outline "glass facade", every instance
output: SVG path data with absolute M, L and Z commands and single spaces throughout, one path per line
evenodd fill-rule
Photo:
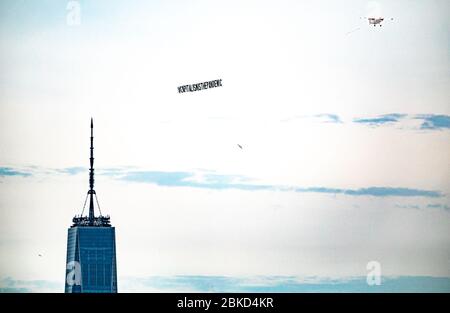
M 68 229 L 67 256 L 67 261 L 65 293 L 117 293 L 117 288 L 116 252 L 115 245 L 115 227 L 86 226 L 75 226 Z

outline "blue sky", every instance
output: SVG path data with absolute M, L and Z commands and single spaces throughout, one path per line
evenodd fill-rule
M 367 291 L 367 285 L 349 278 L 366 276 L 366 263 L 375 260 L 381 263 L 383 277 L 394 279 L 380 289 L 414 291 L 425 283 L 427 290 L 448 290 L 450 248 L 450 177 L 449 36 L 449 1 L 373 1 L 351 0 L 344 5 L 335 1 L 192 1 L 80 1 L 80 26 L 67 25 L 66 1 L 1 1 L 0 6 L 0 261 L 0 288 L 23 288 L 27 290 L 58 290 L 65 263 L 66 230 L 74 214 L 80 214 L 88 185 L 89 119 L 94 116 L 95 132 L 96 189 L 103 212 L 110 215 L 117 232 L 119 277 L 124 277 L 124 290 L 153 290 L 165 285 L 200 290 L 209 284 L 221 289 L 246 290 L 249 277 L 281 278 L 274 290 Z M 222 78 L 223 87 L 179 95 L 177 86 Z M 380 27 L 369 26 L 360 16 L 379 15 L 395 18 Z M 327 286 L 303 286 L 304 277 L 317 277 Z M 330 280 L 343 281 L 331 287 Z

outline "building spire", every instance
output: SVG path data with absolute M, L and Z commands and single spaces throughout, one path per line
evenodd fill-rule
M 88 193 L 89 195 L 89 204 L 89 219 L 90 223 L 94 223 L 94 200 L 93 198 L 96 193 L 95 194 L 94 185 L 94 158 L 93 153 L 94 149 L 93 144 L 93 119 L 91 116 L 91 131 L 90 144 L 91 142 L 90 151 L 90 160 L 89 181 L 89 186 L 90 188 Z
M 82 211 L 80 216 L 75 216 L 73 219 L 73 223 L 72 227 L 83 226 L 109 227 L 110 227 L 110 216 L 103 216 L 100 207 L 94 187 L 94 163 L 93 128 L 93 118 L 91 118 L 91 122 L 90 151 L 90 157 L 89 180 L 89 190 L 86 196 Z M 87 203 L 89 197 L 89 216 L 83 216 L 84 211 Z M 99 214 L 96 218 L 94 208 L 94 198 L 99 211 Z

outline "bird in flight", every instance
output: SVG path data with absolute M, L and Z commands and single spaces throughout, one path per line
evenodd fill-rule
M 241 149 L 243 149 L 243 147 L 239 144 L 236 145 Z

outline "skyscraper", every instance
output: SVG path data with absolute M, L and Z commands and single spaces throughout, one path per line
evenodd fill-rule
M 115 228 L 110 225 L 110 216 L 102 216 L 96 193 L 94 189 L 93 122 L 91 117 L 90 158 L 89 181 L 89 190 L 86 197 L 81 215 L 74 217 L 72 226 L 68 229 L 67 256 L 65 284 L 65 293 L 117 293 L 117 287 L 116 253 L 115 240 Z M 89 216 L 83 216 L 84 210 L 89 197 Z M 95 216 L 94 207 L 94 196 L 99 212 L 99 216 Z

